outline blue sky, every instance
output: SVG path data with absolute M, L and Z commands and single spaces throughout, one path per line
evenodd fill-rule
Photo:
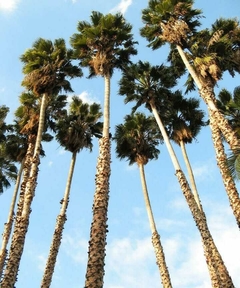
M 98 0 L 92 1 L 74 0 L 0 0 L 0 53 L 1 57 L 0 72 L 0 104 L 10 106 L 9 123 L 18 105 L 18 97 L 23 90 L 21 83 L 23 77 L 19 57 L 39 37 L 53 40 L 62 37 L 68 43 L 70 36 L 76 32 L 77 21 L 88 20 L 92 10 L 104 13 L 121 11 L 132 25 L 135 38 L 139 43 L 138 54 L 133 61 L 141 59 L 156 64 L 166 63 L 166 49 L 152 51 L 146 47 L 146 41 L 139 36 L 139 30 L 143 25 L 141 21 L 141 10 L 147 6 L 147 1 L 133 0 Z M 143 199 L 138 168 L 134 165 L 129 167 L 127 162 L 116 159 L 113 142 L 112 149 L 112 171 L 110 189 L 109 216 L 109 227 L 106 263 L 105 288 L 125 288 L 160 287 L 160 279 L 150 239 L 151 235 Z M 166 149 L 162 144 L 159 160 L 150 162 L 145 168 L 147 183 L 154 214 L 165 252 L 173 286 L 179 288 L 205 288 L 210 287 L 208 272 L 203 255 L 200 237 L 178 184 Z M 40 171 L 27 238 L 16 287 L 21 288 L 39 287 L 56 219 L 64 191 L 71 155 L 60 148 L 56 141 L 43 145 L 47 156 L 41 160 Z M 91 211 L 94 189 L 94 181 L 98 151 L 98 144 L 95 140 L 93 152 L 83 151 L 78 156 L 73 181 L 66 225 L 51 288 L 84 287 L 87 252 L 87 246 L 92 215 Z M 240 235 L 227 199 L 216 163 L 209 129 L 205 128 L 200 134 L 197 142 L 187 146 L 189 157 L 192 163 L 200 196 L 206 213 L 211 232 L 236 286 L 240 288 Z M 202 19 L 203 27 L 208 27 L 218 17 L 239 17 L 240 5 L 239 0 L 197 0 L 194 7 L 202 9 L 206 18 Z M 87 71 L 84 71 L 84 77 L 71 82 L 75 93 L 87 101 L 103 102 L 104 84 L 103 79 L 97 78 L 90 80 L 86 79 Z M 130 105 L 123 106 L 123 97 L 118 96 L 117 82 L 120 78 L 120 73 L 116 72 L 112 79 L 111 94 L 111 129 L 123 121 L 123 117 L 132 110 Z M 13 187 L 0 196 L 0 222 L 2 226 L 6 220 Z M 233 79 L 227 73 L 216 89 L 228 88 L 231 92 L 239 83 L 239 74 Z M 175 150 L 184 171 L 186 170 L 183 163 L 179 147 L 174 145 Z

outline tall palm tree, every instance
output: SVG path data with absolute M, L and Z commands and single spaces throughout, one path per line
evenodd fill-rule
M 161 0 L 150 0 L 148 8 L 144 9 L 142 18 L 145 24 L 140 33 L 150 41 L 149 46 L 156 50 L 167 42 L 171 44 L 172 50 L 177 50 L 184 65 L 184 69 L 181 65 L 174 51 L 171 52 L 169 59 L 183 72 L 185 67 L 191 76 L 188 82 L 190 89 L 194 89 L 194 81 L 201 96 L 207 105 L 209 113 L 211 132 L 216 155 L 216 160 L 222 176 L 224 185 L 235 217 L 238 225 L 240 228 L 240 219 L 238 209 L 240 200 L 236 186 L 228 171 L 225 161 L 227 157 L 221 140 L 222 134 L 233 152 L 240 145 L 240 141 L 230 124 L 218 108 L 216 102 L 214 91 L 214 86 L 222 76 L 224 71 L 228 71 L 233 77 L 235 72 L 240 72 L 240 64 L 239 60 L 240 46 L 239 40 L 240 34 L 240 27 L 238 21 L 231 19 L 219 19 L 212 25 L 212 29 L 207 29 L 197 32 L 197 28 L 201 25 L 198 19 L 201 17 L 201 11 L 197 9 L 193 9 L 193 0 L 189 0 L 182 2 L 171 0 L 159 1 Z M 237 202 L 233 202 L 236 198 Z
M 209 108 L 210 116 L 215 123 L 219 128 L 232 149 L 239 145 L 239 141 L 230 125 L 220 112 L 215 103 L 215 97 L 212 84 L 208 76 L 211 75 L 211 80 L 217 81 L 223 72 L 222 68 L 231 72 L 238 70 L 239 73 L 239 63 L 234 63 L 234 56 L 240 49 L 239 41 L 240 29 L 238 22 L 235 19 L 232 24 L 227 26 L 222 22 L 213 33 L 209 33 L 211 36 L 208 43 L 204 42 L 201 33 L 197 33 L 197 29 L 200 25 L 199 18 L 202 17 L 201 10 L 192 8 L 194 0 L 188 0 L 180 2 L 175 0 L 150 0 L 147 8 L 143 10 L 142 18 L 145 25 L 141 30 L 141 35 L 147 38 L 149 42 L 149 46 L 156 50 L 167 42 L 171 44 L 171 46 L 176 48 L 184 64 L 198 88 L 201 96 L 204 100 Z M 206 54 L 203 49 L 198 50 L 205 59 L 201 61 L 196 55 L 194 50 L 197 41 L 204 43 L 206 47 L 215 47 Z M 222 52 L 221 56 L 225 61 L 220 61 L 223 65 L 217 65 L 215 60 L 224 49 L 218 45 L 217 39 L 220 34 L 224 40 L 221 44 L 227 42 L 227 54 Z M 197 66 L 204 68 L 201 73 Z M 202 65 L 196 65 L 199 61 Z M 227 64 L 226 58 L 230 59 Z M 187 53 L 183 50 L 187 49 Z
M 56 128 L 57 133 L 56 136 L 57 141 L 68 151 L 72 152 L 72 157 L 66 186 L 64 196 L 61 202 L 61 210 L 56 220 L 56 224 L 49 253 L 42 280 L 41 287 L 44 288 L 50 287 L 57 257 L 60 246 L 65 222 L 67 219 L 66 213 L 70 195 L 71 184 L 75 166 L 77 154 L 79 152 L 84 148 L 92 150 L 92 137 L 97 134 L 97 135 L 101 134 L 102 125 L 98 121 L 102 114 L 100 111 L 100 105 L 95 103 L 91 104 L 83 103 L 81 99 L 75 96 L 71 101 L 69 113 L 66 114 L 64 118 L 57 121 Z
M 140 105 L 145 104 L 145 107 L 152 112 L 157 122 L 174 167 L 177 178 L 184 196 L 186 200 L 202 239 L 205 257 L 209 271 L 212 284 L 213 287 L 234 287 L 232 280 L 225 266 L 221 256 L 214 242 L 208 227 L 205 213 L 199 208 L 197 203 L 191 190 L 177 158 L 163 123 L 171 111 L 171 104 L 169 105 L 173 100 L 176 93 L 172 93 L 169 89 L 172 85 L 169 85 L 169 79 L 173 76 L 170 69 L 162 65 L 157 69 L 158 73 L 156 73 L 156 66 L 152 69 L 149 63 L 144 63 L 140 61 L 139 63 L 131 66 L 126 69 L 120 82 L 120 95 L 126 95 L 125 103 L 132 101 L 136 102 L 136 104 L 133 108 L 135 111 Z M 167 88 L 163 86 L 167 78 Z M 163 79 L 159 78 L 159 75 L 163 75 Z
M 80 65 L 84 67 L 89 67 L 90 73 L 90 77 L 97 75 L 102 76 L 105 82 L 104 108 L 103 111 L 103 132 L 102 137 L 99 142 L 99 155 L 97 165 L 97 169 L 95 181 L 96 185 L 93 203 L 93 218 L 91 226 L 86 276 L 85 287 L 103 287 L 105 250 L 107 229 L 107 217 L 109 194 L 110 164 L 111 160 L 109 126 L 110 128 L 110 79 L 113 74 L 115 68 L 123 69 L 121 68 L 130 62 L 130 56 L 137 53 L 134 47 L 133 35 L 131 33 L 132 26 L 128 24 L 121 14 L 108 14 L 104 15 L 99 12 L 93 11 L 90 17 L 91 22 L 81 21 L 77 25 L 78 32 L 71 37 L 70 42 L 75 52 L 75 57 L 80 60 Z
M 46 108 L 48 104 L 50 97 L 57 94 L 62 90 L 67 91 L 72 91 L 70 83 L 66 78 L 68 77 L 72 78 L 78 76 L 82 76 L 81 70 L 76 66 L 72 65 L 71 60 L 72 54 L 72 50 L 66 48 L 65 40 L 61 39 L 56 39 L 54 42 L 40 38 L 34 42 L 33 47 L 27 50 L 20 58 L 24 65 L 23 68 L 23 72 L 25 76 L 23 80 L 22 85 L 39 97 L 41 105 L 39 114 L 37 136 L 32 138 L 35 143 L 33 156 L 26 154 L 26 161 L 27 163 L 31 162 L 29 176 L 27 179 L 23 179 L 22 186 L 25 190 L 22 212 L 17 214 L 15 224 L 8 260 L 2 284 L 3 287 L 13 287 L 13 286 L 17 279 L 17 275 L 21 257 L 23 250 L 30 217 L 31 205 L 34 195 L 37 179 L 42 136 L 44 131 L 45 117 Z
M 187 99 L 183 97 L 179 90 L 175 95 L 172 105 L 172 113 L 168 120 L 167 126 L 167 131 L 170 139 L 180 146 L 187 169 L 189 177 L 190 185 L 196 201 L 200 210 L 202 210 L 202 207 L 198 192 L 196 185 L 195 179 L 186 149 L 186 143 L 192 143 L 193 139 L 195 139 L 198 134 L 203 126 L 206 126 L 206 121 L 204 121 L 204 111 L 199 109 L 199 100 L 192 98 Z M 161 113 L 161 111 L 158 112 Z
M 157 159 L 160 152 L 156 146 L 159 144 L 161 137 L 159 130 L 153 117 L 147 117 L 141 113 L 137 113 L 134 115 L 127 115 L 125 118 L 124 123 L 116 126 L 116 131 L 113 139 L 116 141 L 116 153 L 118 158 L 128 160 L 130 165 L 137 163 L 139 168 L 144 198 L 152 234 L 152 243 L 155 251 L 157 263 L 162 281 L 163 287 L 168 288 L 172 287 L 169 272 L 166 264 L 164 252 L 156 226 L 152 210 L 147 187 L 144 168 L 148 161 L 153 159 Z

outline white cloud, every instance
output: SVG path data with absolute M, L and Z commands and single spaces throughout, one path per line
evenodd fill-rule
M 11 12 L 16 9 L 18 4 L 20 0 L 0 0 L 0 11 L 9 12 Z
M 80 238 L 80 239 L 75 236 L 73 238 L 71 235 L 67 234 L 63 236 L 62 243 L 63 248 L 66 254 L 71 257 L 74 261 L 75 262 L 85 264 L 87 259 L 87 255 L 86 252 L 88 248 L 88 241 L 85 239 Z
M 210 159 L 207 163 L 205 162 L 204 164 L 196 165 L 193 166 L 193 170 L 194 176 L 197 180 L 202 182 L 203 181 L 210 178 L 213 179 L 214 179 L 214 174 L 216 170 L 216 162 L 214 159 Z
M 121 0 L 121 2 L 112 9 L 111 9 L 110 13 L 114 13 L 119 12 L 123 14 L 123 16 L 126 12 L 128 8 L 132 3 L 132 0 Z
M 50 167 L 53 165 L 53 161 L 49 161 L 48 164 L 49 168 Z
M 38 267 L 41 271 L 44 271 L 47 259 L 47 258 L 46 256 L 41 254 L 42 255 L 37 255 Z
M 77 95 L 75 95 L 76 96 L 78 96 L 82 101 L 91 105 L 92 104 L 95 102 L 96 103 L 100 103 L 99 99 L 98 99 L 95 97 L 94 97 L 86 91 L 83 91 L 81 94 Z M 72 98 L 74 95 L 70 95 L 68 95 L 67 101 L 70 102 L 71 102 Z
M 61 150 L 60 148 L 59 155 L 62 155 L 66 153 L 67 151 L 66 150 L 62 148 Z
M 113 238 L 108 240 L 105 263 L 105 270 L 104 287 L 109 288 L 122 288 L 129 287 L 134 288 L 145 287 L 158 288 L 160 285 L 160 277 L 151 240 L 151 236 L 141 238 L 135 237 L 131 231 L 131 237 Z M 199 232 L 194 228 L 186 224 L 184 218 L 181 222 L 178 218 L 175 226 L 174 221 L 169 224 L 168 232 L 161 235 L 161 229 L 159 229 L 161 240 L 165 253 L 167 265 L 170 273 L 173 287 L 184 288 L 207 288 L 211 286 L 209 274 L 203 253 L 203 249 Z M 236 287 L 240 287 L 240 264 L 238 256 L 240 252 L 239 244 L 240 242 L 240 234 L 229 208 L 217 207 L 212 203 L 211 215 L 208 216 L 208 223 L 216 245 L 227 267 Z M 87 259 L 88 239 L 78 234 L 72 233 L 75 235 L 65 235 L 62 242 L 64 253 L 68 255 L 78 266 L 85 267 Z M 142 211 L 136 207 L 134 209 L 136 215 L 141 219 Z

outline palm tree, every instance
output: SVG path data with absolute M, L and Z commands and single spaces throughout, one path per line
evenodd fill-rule
M 157 159 L 160 152 L 156 147 L 159 144 L 161 136 L 157 127 L 153 117 L 147 117 L 141 113 L 137 113 L 134 115 L 127 115 L 123 124 L 117 125 L 114 139 L 116 142 L 116 153 L 118 158 L 128 160 L 130 165 L 137 163 L 139 168 L 144 198 L 152 234 L 152 243 L 155 251 L 157 263 L 162 281 L 163 287 L 172 287 L 169 272 L 166 264 L 164 252 L 156 226 L 152 210 L 147 187 L 144 168 L 148 161 L 153 159 Z
M 199 196 L 196 185 L 195 179 L 186 149 L 186 144 L 191 143 L 196 137 L 200 131 L 203 126 L 206 126 L 206 121 L 203 120 L 204 116 L 204 111 L 199 109 L 200 104 L 198 100 L 194 98 L 187 99 L 183 97 L 180 91 L 176 92 L 173 101 L 172 114 L 168 120 L 167 127 L 167 131 L 170 138 L 172 140 L 181 147 L 182 154 L 186 165 L 193 194 L 200 210 L 202 210 L 201 202 Z M 161 113 L 161 111 L 158 112 Z
M 143 10 L 143 14 L 142 19 L 146 25 L 141 30 L 141 34 L 149 40 L 149 45 L 155 50 L 167 42 L 171 44 L 172 50 L 177 49 L 184 65 L 183 69 L 175 52 L 171 51 L 169 58 L 171 62 L 176 64 L 180 71 L 179 73 L 183 72 L 186 67 L 192 79 L 188 79 L 189 90 L 194 89 L 193 80 L 199 91 L 200 95 L 206 103 L 208 108 L 213 142 L 216 154 L 216 160 L 222 176 L 224 185 L 235 217 L 238 225 L 240 228 L 239 205 L 240 199 L 234 182 L 230 175 L 226 166 L 226 156 L 221 139 L 221 133 L 233 151 L 240 146 L 240 142 L 233 128 L 218 108 L 216 102 L 214 91 L 214 86 L 222 76 L 224 71 L 228 71 L 233 77 L 235 72 L 240 72 L 240 64 L 239 59 L 240 47 L 239 43 L 240 31 L 239 23 L 235 20 L 229 19 L 221 19 L 216 21 L 212 26 L 211 30 L 207 29 L 197 32 L 196 28 L 200 26 L 200 22 L 198 20 L 201 16 L 201 11 L 197 9 L 192 9 L 193 0 L 189 0 L 182 2 L 171 0 L 162 1 L 158 0 L 149 1 L 149 7 Z
M 93 203 L 93 218 L 91 226 L 85 287 L 103 287 L 105 250 L 107 229 L 107 217 L 109 194 L 110 164 L 111 160 L 109 126 L 110 128 L 110 79 L 113 74 L 115 68 L 123 69 L 121 68 L 130 62 L 130 56 L 138 53 L 134 48 L 133 36 L 131 33 L 132 26 L 125 21 L 124 17 L 120 14 L 113 15 L 109 14 L 104 15 L 99 12 L 93 11 L 90 17 L 91 22 L 81 21 L 77 25 L 78 32 L 71 37 L 70 42 L 75 52 L 75 57 L 80 60 L 80 65 L 84 67 L 89 67 L 90 73 L 90 77 L 99 75 L 103 77 L 105 82 L 104 108 L 103 111 L 103 132 L 102 137 L 99 142 L 99 155 L 97 165 L 97 169 L 95 181 L 96 185 Z
M 149 40 L 149 46 L 156 49 L 169 42 L 172 48 L 176 48 L 184 64 L 198 88 L 201 96 L 204 100 L 209 108 L 210 116 L 221 131 L 232 150 L 239 145 L 239 141 L 230 125 L 216 106 L 214 93 L 212 84 L 216 82 L 224 71 L 228 70 L 232 73 L 237 70 L 239 71 L 239 63 L 234 63 L 234 57 L 238 53 L 240 48 L 239 43 L 240 28 L 236 20 L 232 21 L 231 25 L 223 23 L 216 25 L 218 29 L 213 29 L 208 43 L 204 42 L 201 33 L 197 33 L 196 28 L 200 26 L 199 18 L 201 17 L 201 10 L 192 8 L 194 0 L 188 0 L 181 2 L 174 0 L 150 0 L 147 8 L 143 10 L 142 18 L 145 25 L 141 30 L 141 35 Z M 197 51 L 201 53 L 201 57 L 196 57 L 196 42 L 201 43 L 207 47 L 215 47 L 207 53 L 201 49 Z M 219 47 L 218 38 L 221 33 L 223 40 Z M 223 65 L 217 65 L 216 57 Z M 225 46 L 226 50 L 223 50 L 224 41 L 228 43 Z M 221 54 L 222 58 L 218 56 L 222 51 L 225 51 Z M 231 61 L 226 61 L 227 57 Z M 197 68 L 201 66 L 201 71 Z M 201 65 L 197 65 L 200 61 Z M 188 52 L 185 52 L 185 47 Z M 212 81 L 209 81 L 209 76 Z
M 42 136 L 44 131 L 45 117 L 46 108 L 48 104 L 50 97 L 59 93 L 62 89 L 65 91 L 72 91 L 70 83 L 65 77 L 71 77 L 82 76 L 81 70 L 76 66 L 72 65 L 71 60 L 72 54 L 72 50 L 67 49 L 63 39 L 57 39 L 54 42 L 40 38 L 34 43 L 32 48 L 27 50 L 20 58 L 24 65 L 23 68 L 23 72 L 25 75 L 22 85 L 35 94 L 40 99 L 40 110 L 38 120 L 38 125 L 37 136 L 28 140 L 35 142 L 33 155 L 30 155 L 27 151 L 25 163 L 30 163 L 29 177 L 26 179 L 23 178 L 22 187 L 24 190 L 24 199 L 21 213 L 17 213 L 13 235 L 7 264 L 2 284 L 3 287 L 13 287 L 13 286 L 17 279 L 17 275 L 21 257 L 23 250 L 30 217 L 31 205 L 34 195 L 37 179 Z
M 172 93 L 169 89 L 172 85 L 169 84 L 169 79 L 173 76 L 170 69 L 162 65 L 156 69 L 156 67 L 151 67 L 149 63 L 144 63 L 139 60 L 139 63 L 131 66 L 126 69 L 120 82 L 120 95 L 126 95 L 125 103 L 132 101 L 137 102 L 133 109 L 134 112 L 140 105 L 145 104 L 145 107 L 152 112 L 157 122 L 171 159 L 175 170 L 175 175 L 177 176 L 181 189 L 186 200 L 202 239 L 205 256 L 209 271 L 213 288 L 214 287 L 234 287 L 230 276 L 218 250 L 214 242 L 208 227 L 205 214 L 199 207 L 190 188 L 185 176 L 182 170 L 163 123 L 171 111 L 171 103 L 172 103 L 176 93 Z M 163 75 L 163 79 L 159 78 L 159 75 Z M 166 87 L 164 86 L 165 82 L 167 78 Z
M 56 224 L 50 249 L 42 280 L 41 287 L 45 288 L 50 287 L 57 257 L 60 246 L 65 222 L 67 219 L 66 213 L 70 195 L 71 184 L 75 166 L 77 154 L 79 152 L 84 148 L 92 150 L 92 137 L 97 134 L 97 135 L 101 134 L 102 125 L 98 121 L 102 114 L 100 111 L 100 105 L 95 103 L 90 105 L 82 102 L 82 100 L 75 96 L 72 100 L 69 113 L 65 115 L 65 117 L 57 121 L 56 128 L 57 133 L 56 138 L 61 145 L 68 151 L 72 152 L 72 157 L 66 186 L 64 196 L 61 202 L 61 209 L 56 221 Z

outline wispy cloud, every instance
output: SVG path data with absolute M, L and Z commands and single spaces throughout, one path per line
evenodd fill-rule
M 66 150 L 62 148 L 62 149 L 59 150 L 59 155 L 62 155 L 66 153 L 67 151 Z
M 48 164 L 49 168 L 50 167 L 53 165 L 53 161 L 49 161 Z
M 146 287 L 157 288 L 160 284 L 160 277 L 151 240 L 151 236 L 141 238 L 137 237 L 131 231 L 131 236 L 119 238 L 112 238 L 108 240 L 106 263 L 105 269 L 106 273 L 104 282 L 106 288 L 122 288 L 129 287 L 133 288 Z M 211 286 L 209 274 L 203 252 L 203 248 L 199 234 L 197 230 L 189 232 L 189 226 L 184 227 L 185 221 L 181 224 L 178 219 L 176 225 L 171 222 L 169 226 L 176 228 L 170 230 L 175 232 L 161 235 L 161 240 L 165 253 L 167 263 L 172 281 L 173 287 L 184 288 L 207 288 Z M 238 255 L 240 251 L 239 248 L 240 235 L 237 227 L 229 210 L 222 207 L 214 209 L 214 202 L 212 212 L 208 217 L 208 221 L 210 229 L 216 244 L 223 258 L 236 287 L 240 287 L 240 264 Z M 85 267 L 87 258 L 87 253 L 88 239 L 74 233 L 74 235 L 65 235 L 63 238 L 63 250 L 78 266 Z M 134 208 L 137 216 L 141 219 L 141 212 L 138 208 Z
M 121 0 L 121 2 L 112 9 L 111 8 L 110 13 L 114 13 L 119 12 L 123 14 L 124 15 L 129 7 L 132 3 L 132 0 Z
M 10 12 L 14 11 L 17 7 L 17 6 L 20 1 L 21 0 L 0 0 L 0 11 L 6 12 Z
M 72 235 L 67 234 L 65 235 L 64 236 L 62 242 L 63 248 L 66 254 L 71 257 L 74 261 L 75 262 L 85 264 L 87 258 L 87 254 L 86 253 L 88 245 L 88 241 L 87 240 L 82 238 L 78 239 L 75 237 L 70 236 Z
M 216 161 L 213 159 L 208 159 L 210 160 L 206 163 L 197 164 L 193 165 L 193 172 L 196 179 L 198 179 L 198 181 L 203 181 L 210 178 L 212 179 L 214 178 L 214 174 L 216 170 Z
M 97 98 L 93 96 L 89 93 L 87 91 L 83 91 L 81 94 L 77 95 L 75 95 L 76 96 L 78 96 L 82 101 L 91 105 L 92 104 L 95 102 L 96 103 L 100 103 L 99 99 L 97 99 Z M 71 103 L 72 98 L 74 95 L 70 95 L 69 94 L 67 99 L 69 103 L 70 101 Z

